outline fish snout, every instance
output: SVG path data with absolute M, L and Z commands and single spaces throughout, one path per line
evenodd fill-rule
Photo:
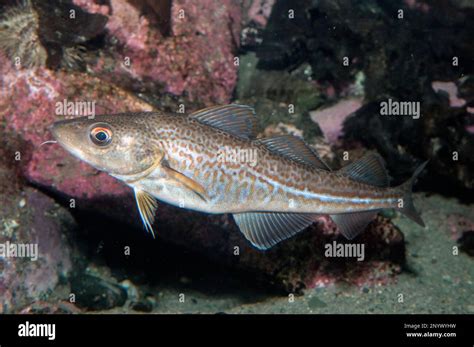
M 57 121 L 48 126 L 48 128 L 47 128 L 52 135 L 54 139 L 61 143 L 63 143 L 67 142 L 67 139 L 71 137 L 71 125 L 72 125 L 70 120 L 60 120 L 62 121 Z
M 82 142 L 84 142 L 82 138 L 83 138 L 82 133 L 74 123 L 70 120 L 62 120 L 53 123 L 47 127 L 52 136 L 54 140 L 63 147 L 71 152 L 78 152 L 78 150 L 84 146 Z

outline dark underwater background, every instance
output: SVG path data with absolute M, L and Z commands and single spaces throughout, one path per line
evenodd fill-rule
M 39 244 L 39 260 L 0 256 L 0 312 L 5 313 L 350 313 L 474 313 L 474 0 L 397 1 L 303 0 L 96 0 L 0 1 L 0 244 Z M 427 226 L 422 228 L 394 211 L 383 211 L 354 242 L 365 244 L 365 260 L 324 257 L 324 246 L 334 241 L 346 242 L 328 219 L 265 252 L 252 248 L 229 215 L 205 215 L 160 203 L 155 224 L 156 240 L 143 230 L 130 188 L 81 162 L 54 144 L 40 145 L 51 138 L 46 126 L 65 117 L 55 107 L 64 101 L 95 101 L 96 114 L 156 110 L 176 113 L 183 105 L 188 113 L 207 106 L 237 103 L 253 106 L 260 121 L 262 136 L 293 134 L 308 142 L 335 170 L 374 150 L 384 158 L 394 186 L 408 179 L 420 163 L 430 160 L 415 186 L 414 201 Z M 389 101 L 394 103 L 413 102 L 420 106 L 419 114 L 383 115 L 380 106 Z

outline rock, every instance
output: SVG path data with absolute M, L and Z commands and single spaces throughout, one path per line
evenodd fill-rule
M 82 227 L 89 220 L 103 223 L 99 226 L 113 233 L 110 223 L 119 228 L 144 233 L 131 190 L 123 184 L 79 161 L 55 144 L 39 145 L 51 138 L 46 129 L 53 121 L 64 118 L 56 113 L 56 104 L 65 101 L 97 101 L 96 114 L 105 113 L 152 110 L 154 106 L 116 85 L 126 85 L 136 91 L 138 87 L 165 85 L 161 90 L 176 95 L 187 93 L 189 100 L 198 103 L 223 103 L 229 101 L 236 79 L 236 68 L 232 58 L 232 38 L 239 25 L 237 20 L 228 30 L 221 30 L 239 17 L 239 7 L 234 2 L 209 0 L 198 4 L 175 1 L 171 10 L 171 36 L 164 35 L 157 26 L 151 25 L 151 19 L 140 15 L 139 8 L 121 0 L 113 0 L 108 4 L 76 0 L 76 4 L 91 13 L 99 13 L 107 17 L 108 36 L 113 35 L 120 43 L 114 51 L 106 44 L 99 55 L 97 65 L 89 65 L 90 73 L 61 70 L 49 70 L 44 67 L 16 70 L 8 59 L 0 53 L 0 74 L 4 88 L 0 96 L 1 121 L 7 125 L 4 133 L 17 134 L 26 146 L 19 151 L 23 159 L 19 170 L 28 181 L 52 194 L 64 205 L 71 208 Z M 160 240 L 192 250 L 230 268 L 253 274 L 256 282 L 277 287 L 290 292 L 298 291 L 305 287 L 319 286 L 341 280 L 357 284 L 388 281 L 391 275 L 398 272 L 404 256 L 392 257 L 392 249 L 399 249 L 400 232 L 386 220 L 376 221 L 374 225 L 382 224 L 382 228 L 373 227 L 361 240 L 367 244 L 367 249 L 379 247 L 384 249 L 381 256 L 368 254 L 365 264 L 324 258 L 324 244 L 340 238 L 330 221 L 323 219 L 303 233 L 266 252 L 254 250 L 238 230 L 230 215 L 208 215 L 184 210 L 159 203 L 155 229 Z M 274 73 L 270 70 L 262 84 L 262 97 L 256 104 L 258 114 L 262 116 L 264 132 L 279 131 L 283 128 L 303 136 L 314 145 L 321 136 L 320 128 L 310 119 L 308 111 L 321 104 L 320 89 L 308 75 L 308 65 L 290 72 Z M 125 290 L 111 280 L 78 271 L 71 281 L 79 306 L 88 309 L 108 308 L 123 304 Z M 132 64 L 126 69 L 118 62 L 125 57 L 130 57 Z M 184 9 L 189 21 L 179 22 L 180 9 Z M 289 119 L 288 106 L 295 101 L 295 114 Z M 252 101 L 252 94 L 244 91 L 243 99 Z M 219 4 L 220 11 L 210 12 Z M 384 235 L 387 228 L 394 232 Z M 209 41 L 214 45 L 209 53 Z M 250 75 L 250 80 L 255 81 L 257 77 Z
M 172 1 L 166 0 L 158 1 L 144 0 L 140 1 L 114 0 L 106 3 L 102 1 L 66 0 L 54 5 L 34 0 L 25 4 L 6 7 L 6 12 L 0 21 L 6 24 L 0 32 L 0 47 L 18 67 L 47 66 L 54 69 L 62 68 L 77 71 L 85 71 L 107 81 L 140 94 L 154 102 L 156 106 L 173 108 L 176 112 L 178 102 L 185 103 L 188 110 L 198 106 L 228 103 L 236 83 L 238 65 L 234 60 L 239 41 L 241 9 L 235 1 L 208 0 L 197 3 L 188 0 Z M 57 21 L 55 16 L 57 12 L 66 13 L 70 16 Z
M 473 13 L 473 9 L 462 5 L 460 1 L 447 2 L 428 6 L 425 2 L 420 2 L 420 7 L 408 2 L 397 5 L 372 1 L 356 4 L 345 1 L 282 0 L 275 3 L 262 34 L 257 35 L 263 42 L 247 50 L 255 50 L 258 61 L 257 67 L 270 74 L 291 71 L 308 64 L 311 71 L 309 78 L 318 86 L 319 102 L 310 111 L 323 117 L 321 125 L 331 144 L 341 133 L 341 121 L 356 110 L 354 116 L 347 118 L 343 128 L 345 135 L 340 147 L 350 150 L 358 141 L 366 148 L 375 149 L 386 159 L 390 173 L 401 181 L 407 180 L 420 162 L 431 159 L 424 188 L 449 194 L 461 195 L 468 200 L 474 188 L 473 167 L 474 122 L 472 102 L 472 64 L 467 63 L 473 54 L 472 45 L 468 45 L 472 22 L 466 21 Z M 415 120 L 408 117 L 386 117 L 380 115 L 380 103 L 389 98 L 399 101 L 419 101 L 421 105 L 421 118 Z M 356 84 L 359 75 L 364 75 L 363 92 L 364 98 L 353 105 L 344 102 L 350 85 Z M 422 28 L 437 27 L 441 30 L 430 31 L 423 41 L 413 39 Z M 398 9 L 403 10 L 404 18 L 399 20 L 395 14 Z M 328 115 L 320 112 L 328 106 L 333 106 Z M 459 88 L 459 96 L 455 96 L 455 83 Z M 448 89 L 448 94 L 432 90 Z M 410 59 L 399 52 L 410 52 Z M 401 28 L 400 22 L 408 24 Z M 290 96 L 295 104 L 297 98 Z M 461 29 L 453 30 L 454 25 Z
M 357 111 L 362 105 L 362 100 L 359 98 L 349 98 L 351 99 L 340 100 L 337 104 L 320 110 L 316 110 L 310 113 L 311 119 L 317 123 L 320 127 L 325 136 L 326 140 L 331 143 L 335 143 L 342 134 L 343 123 L 345 119 Z
M 37 301 L 23 308 L 20 312 L 20 314 L 76 314 L 81 313 L 81 310 L 72 304 L 68 302 L 61 301 L 57 303 L 46 302 L 42 301 Z
M 108 18 L 99 14 L 89 14 L 73 4 L 71 0 L 67 0 L 52 2 L 47 2 L 36 0 L 29 0 L 2 8 L 2 17 L 0 21 L 0 47 L 4 49 L 12 61 L 19 67 L 48 66 L 53 68 L 64 67 L 78 67 L 81 63 L 81 48 L 90 40 L 101 34 Z M 57 13 L 63 13 L 63 16 L 58 16 Z
M 466 104 L 466 100 L 463 99 L 458 97 L 459 92 L 457 87 L 455 83 L 453 82 L 449 82 L 436 81 L 432 82 L 432 87 L 435 92 L 439 92 L 440 91 L 447 94 L 449 102 L 449 106 L 452 107 L 462 107 Z
M 120 283 L 120 286 L 126 290 L 127 294 L 127 298 L 129 305 L 128 305 L 132 310 L 142 312 L 152 312 L 155 303 L 153 298 L 149 296 L 144 296 L 139 288 L 129 280 L 125 280 Z
M 468 232 L 474 230 L 474 221 L 471 219 L 461 214 L 456 213 L 452 213 L 447 216 L 448 231 L 450 238 L 454 240 L 458 240 L 462 238 L 463 233 Z
M 75 159 L 56 145 L 47 145 L 40 147 L 41 143 L 52 138 L 46 127 L 57 120 L 64 119 L 64 115 L 56 114 L 56 105 L 67 100 L 95 101 L 100 100 L 96 106 L 96 113 L 118 112 L 136 110 L 152 110 L 151 106 L 121 89 L 83 73 L 74 73 L 63 71 L 53 71 L 42 68 L 34 70 L 17 70 L 0 54 L 1 70 L 4 86 L 11 93 L 0 93 L 0 107 L 3 111 L 0 118 L 6 125 L 5 131 L 17 134 L 28 144 L 23 150 L 21 154 L 24 159 L 22 169 L 23 173 L 29 181 L 42 186 L 51 187 L 55 190 L 74 198 L 79 198 L 83 197 L 91 199 L 105 194 L 120 195 L 126 193 L 124 187 L 106 175 L 100 174 L 95 170 Z M 78 178 L 73 176 L 78 172 L 82 172 Z
M 270 16 L 273 7 L 276 1 L 274 0 L 252 0 L 247 3 L 249 4 L 244 4 L 246 10 L 244 13 L 244 23 L 254 23 L 263 29 L 266 25 Z
M 319 126 L 312 121 L 308 112 L 321 105 L 323 101 L 321 88 L 309 77 L 311 71 L 307 71 L 307 66 L 303 66 L 299 69 L 290 73 L 285 71 L 269 71 L 259 70 L 257 66 L 259 61 L 253 52 L 240 56 L 239 82 L 237 86 L 237 94 L 238 102 L 254 106 L 257 114 L 260 119 L 260 124 L 265 136 L 270 136 L 264 131 L 271 126 L 280 128 L 287 133 L 291 133 L 305 138 L 307 142 L 312 143 L 315 137 L 322 135 Z
M 131 303 L 131 307 L 134 311 L 143 312 L 151 312 L 153 309 L 153 302 L 145 298 L 139 301 Z
M 71 285 L 71 293 L 75 295 L 75 301 L 76 305 L 82 308 L 93 311 L 100 310 L 105 310 L 124 305 L 127 299 L 127 294 L 126 290 L 116 283 L 113 282 L 104 278 L 83 272 L 73 275 L 70 281 Z
M 460 245 L 460 249 L 465 252 L 470 256 L 474 256 L 474 230 L 464 231 L 461 237 L 458 241 Z
M 75 228 L 75 224 L 69 212 L 57 204 L 49 197 L 33 188 L 25 186 L 19 177 L 19 167 L 23 165 L 23 160 L 15 161 L 15 152 L 20 150 L 23 145 L 20 141 L 4 134 L 1 139 L 0 154 L 0 247 L 4 253 L 0 255 L 0 313 L 15 313 L 20 311 L 24 306 L 42 298 L 47 299 L 57 286 L 64 282 L 71 270 L 71 248 L 66 237 L 67 233 Z M 15 256 L 10 250 L 19 249 L 28 250 L 22 257 Z
M 129 280 L 125 280 L 120 283 L 120 286 L 126 290 L 127 294 L 127 298 L 132 301 L 139 301 L 140 299 L 140 295 L 139 290 L 136 285 L 135 285 Z
M 242 29 L 240 33 L 240 48 L 246 51 L 252 51 L 258 49 L 261 44 L 262 44 L 263 40 L 264 29 L 267 24 L 273 7 L 275 3 L 275 0 L 250 0 L 248 1 L 243 1 L 242 6 Z
M 163 104 L 158 94 L 170 93 L 175 96 L 182 96 L 184 101 L 204 105 L 228 103 L 236 83 L 238 66 L 234 64 L 234 52 L 237 48 L 239 39 L 241 10 L 239 4 L 230 0 L 208 0 L 197 2 L 186 0 L 172 1 L 170 9 L 165 16 L 169 15 L 169 36 L 163 35 L 159 24 L 162 13 L 155 13 L 155 6 L 165 2 L 113 0 L 106 5 L 99 1 L 75 0 L 75 3 L 91 13 L 101 13 L 108 17 L 107 28 L 106 46 L 103 53 L 91 70 L 103 79 L 141 93 L 146 92 L 159 105 Z
M 424 174 L 424 189 L 463 196 L 469 199 L 469 191 L 474 189 L 474 178 L 472 174 L 474 166 L 474 161 L 470 154 L 474 149 L 473 134 L 469 133 L 464 120 L 468 115 L 466 108 L 449 108 L 448 96 L 433 96 L 424 98 L 425 108 L 421 107 L 421 118 L 416 120 L 405 116 L 380 116 L 380 104 L 383 100 L 367 104 L 362 107 L 351 117 L 346 120 L 343 126 L 344 138 L 344 147 L 349 150 L 358 142 L 367 148 L 376 149 L 386 161 L 389 172 L 397 179 L 394 184 L 401 183 L 410 177 L 417 166 L 424 160 L 430 157 L 430 162 Z M 370 132 L 365 131 L 369 127 L 374 130 Z

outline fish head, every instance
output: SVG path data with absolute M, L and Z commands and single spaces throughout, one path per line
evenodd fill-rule
M 152 138 L 152 130 L 148 124 L 146 115 L 137 115 L 120 114 L 95 116 L 93 119 L 86 117 L 58 121 L 52 124 L 49 129 L 57 142 L 69 152 L 81 160 L 100 170 L 113 175 L 131 175 L 138 174 L 147 170 L 157 163 L 157 158 L 161 158 L 160 149 L 157 144 Z

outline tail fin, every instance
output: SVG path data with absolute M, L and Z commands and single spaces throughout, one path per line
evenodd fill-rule
M 418 213 L 415 208 L 412 197 L 412 187 L 416 180 L 418 175 L 423 171 L 428 162 L 426 161 L 420 165 L 415 171 L 410 179 L 406 182 L 400 185 L 400 189 L 404 192 L 403 197 L 403 207 L 399 209 L 403 214 L 421 226 L 426 226 Z

